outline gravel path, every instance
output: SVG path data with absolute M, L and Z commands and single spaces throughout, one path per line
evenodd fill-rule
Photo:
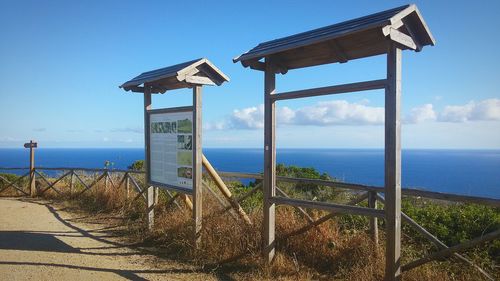
M 209 273 L 205 273 L 192 266 L 158 258 L 124 246 L 117 237 L 113 237 L 105 230 L 110 227 L 103 224 L 85 224 L 78 221 L 78 215 L 66 212 L 50 205 L 47 201 L 34 199 L 6 198 L 0 198 L 0 279 L 5 280 L 209 280 L 226 279 Z

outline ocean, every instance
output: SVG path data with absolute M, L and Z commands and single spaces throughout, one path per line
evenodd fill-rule
M 496 198 L 500 199 L 500 150 L 446 150 L 414 149 L 402 151 L 402 186 L 449 193 Z M 382 149 L 277 149 L 277 162 L 304 167 L 313 167 L 345 182 L 379 186 L 383 186 L 384 178 L 383 166 L 384 162 L 384 153 Z M 82 149 L 72 148 L 38 148 L 36 152 L 36 166 L 45 167 L 70 167 L 103 168 L 106 160 L 112 162 L 113 168 L 124 169 L 136 160 L 143 159 L 143 149 L 122 148 L 118 149 L 101 148 L 95 149 L 86 148 Z M 263 164 L 263 149 L 230 149 L 206 148 L 203 152 L 215 168 L 222 171 L 261 173 Z M 0 167 L 27 167 L 29 163 L 29 149 L 2 148 L 0 152 Z

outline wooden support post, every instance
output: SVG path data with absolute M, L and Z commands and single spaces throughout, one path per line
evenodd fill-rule
M 378 221 L 377 217 L 371 217 L 369 218 L 370 222 L 370 236 L 375 245 L 375 247 L 378 247 Z M 370 208 L 377 209 L 377 193 L 373 191 L 369 191 L 371 192 L 368 192 L 368 207 Z
M 148 140 L 149 142 L 150 128 L 150 118 L 148 112 L 151 108 L 152 101 L 151 94 L 151 90 L 150 86 L 144 85 L 144 120 L 145 142 L 145 159 L 144 164 L 146 173 L 145 177 L 146 181 L 147 195 L 147 209 L 148 227 L 151 231 L 154 225 L 154 187 L 150 186 L 149 185 L 150 176 L 148 167 L 150 164 L 149 154 L 150 155 Z
M 225 197 L 229 202 L 232 207 L 237 211 L 239 216 L 248 224 L 251 225 L 252 223 L 250 219 L 246 213 L 237 201 L 233 198 L 232 194 L 229 189 L 213 167 L 206 157 L 202 153 L 202 161 L 203 165 L 208 173 L 212 178 L 218 188 Z M 210 189 L 207 184 L 206 188 Z
M 126 194 L 126 198 L 129 199 L 130 195 L 130 180 L 129 175 L 127 172 L 125 175 L 125 180 Z
M 159 201 L 159 195 L 160 189 L 159 187 L 155 187 L 154 190 L 154 204 L 157 205 Z
M 275 92 L 275 72 L 273 67 L 270 62 L 266 59 L 265 71 L 264 94 L 264 169 L 263 192 L 264 205 L 263 206 L 264 219 L 263 232 L 263 253 L 265 260 L 269 263 L 273 260 L 275 253 L 275 205 L 272 199 L 275 195 L 276 177 L 275 173 L 276 161 L 275 134 L 275 104 L 271 97 Z
M 202 214 L 202 141 L 202 86 L 194 86 L 193 89 L 193 157 L 193 208 L 193 218 L 195 226 L 195 244 L 198 249 L 201 245 Z
M 401 62 L 402 52 L 393 41 L 388 44 L 387 61 L 387 85 L 385 93 L 385 194 L 386 202 L 385 206 L 386 228 L 386 256 L 385 281 L 401 280 L 401 134 L 400 117 L 401 83 Z
M 74 192 L 74 172 L 75 174 L 74 170 L 71 170 L 70 179 L 70 194 L 71 196 Z
M 105 188 L 106 192 L 108 190 L 109 182 L 109 175 L 108 171 L 105 171 L 106 176 L 105 177 Z
M 30 184 L 29 186 L 30 190 L 30 194 L 32 197 L 36 196 L 36 183 L 35 178 L 36 180 L 35 169 L 35 152 L 36 142 L 35 142 L 32 140 L 30 140 L 30 166 Z M 34 143 L 35 145 L 35 146 L 33 145 Z

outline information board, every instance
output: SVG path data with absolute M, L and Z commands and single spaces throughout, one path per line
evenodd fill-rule
M 193 163 L 193 125 L 192 118 L 194 113 L 190 110 L 168 112 L 150 113 L 150 121 L 149 148 L 150 153 L 149 158 L 150 182 L 155 184 L 192 189 Z

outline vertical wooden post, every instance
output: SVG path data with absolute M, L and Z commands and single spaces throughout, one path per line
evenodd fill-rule
M 74 170 L 71 170 L 70 179 L 70 194 L 71 196 L 74 192 Z
M 385 213 L 387 229 L 385 280 L 401 280 L 401 214 L 401 133 L 400 115 L 401 85 L 401 59 L 402 53 L 395 43 L 390 42 L 387 55 L 387 84 L 385 94 L 385 196 L 386 200 L 385 205 Z
M 272 201 L 272 199 L 275 195 L 275 189 L 276 177 L 275 173 L 276 161 L 275 132 L 275 103 L 271 99 L 271 95 L 275 94 L 275 73 L 270 61 L 266 60 L 264 91 L 264 179 L 263 183 L 264 203 L 264 216 L 263 237 L 264 239 L 263 252 L 265 260 L 269 263 L 273 260 L 275 252 L 275 205 Z
M 159 200 L 159 195 L 160 189 L 159 187 L 155 187 L 154 190 L 154 204 L 157 205 Z
M 375 247 L 378 247 L 378 221 L 377 217 L 370 217 L 370 234 L 371 238 L 375 245 Z M 374 191 L 370 191 L 368 194 L 368 207 L 371 208 L 376 209 L 377 207 L 376 194 L 378 194 Z
M 195 240 L 196 246 L 198 249 L 201 245 L 202 214 L 202 86 L 194 86 L 193 89 L 193 157 L 193 217 L 195 225 Z
M 145 180 L 147 191 L 147 211 L 148 225 L 149 229 L 152 229 L 154 225 L 154 187 L 149 186 L 150 177 L 150 173 L 149 169 L 150 161 L 149 157 L 150 153 L 149 141 L 150 137 L 150 116 L 148 112 L 151 108 L 152 100 L 151 95 L 151 91 L 150 86 L 144 84 L 144 120 L 145 142 L 145 158 L 144 165 L 146 173 L 145 176 Z
M 35 150 L 33 144 L 34 143 L 36 143 L 32 140 L 30 140 L 30 194 L 33 198 L 36 194 L 36 190 L 35 171 Z
M 109 175 L 108 171 L 105 171 L 106 175 L 105 176 L 105 188 L 106 192 L 108 190 L 109 182 Z
M 130 193 L 130 183 L 129 174 L 127 173 L 125 173 L 125 178 L 126 194 L 126 198 L 129 199 Z

